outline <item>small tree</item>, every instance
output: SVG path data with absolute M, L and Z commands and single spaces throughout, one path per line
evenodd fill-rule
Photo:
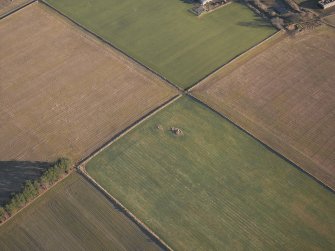
M 22 193 L 24 196 L 27 202 L 29 201 L 38 195 L 38 191 L 34 185 L 31 181 L 27 181 L 24 186 Z

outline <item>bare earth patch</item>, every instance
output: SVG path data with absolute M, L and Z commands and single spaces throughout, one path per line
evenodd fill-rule
M 228 74 L 223 70 L 211 76 L 193 90 L 193 94 L 229 118 L 264 142 L 334 189 L 335 185 L 335 87 L 335 30 L 323 27 L 313 32 L 300 35 L 294 38 L 288 38 L 266 50 Z
M 28 160 L 49 161 L 61 156 L 67 156 L 73 160 L 77 161 L 89 154 L 122 130 L 175 95 L 175 91 L 158 78 L 137 65 L 127 60 L 124 56 L 87 34 L 79 30 L 60 16 L 41 4 L 35 3 L 2 20 L 0 24 L 0 73 L 0 160 Z

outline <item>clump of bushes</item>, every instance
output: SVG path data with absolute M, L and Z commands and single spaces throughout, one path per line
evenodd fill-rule
M 51 167 L 46 170 L 42 175 L 42 176 L 37 179 L 33 181 L 26 181 L 22 188 L 21 192 L 12 195 L 11 199 L 7 203 L 4 207 L 0 207 L 0 223 L 5 221 L 28 203 L 37 197 L 41 193 L 46 190 L 55 183 L 71 171 L 73 167 L 69 159 L 65 158 L 60 158 L 55 162 L 53 163 Z

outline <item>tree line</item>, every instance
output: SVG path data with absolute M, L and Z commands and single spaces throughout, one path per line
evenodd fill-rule
M 38 179 L 32 181 L 30 180 L 26 181 L 21 190 L 21 191 L 12 195 L 10 200 L 2 207 L 0 207 L 0 223 L 4 222 L 19 210 L 34 199 L 41 193 L 46 190 L 63 177 L 71 171 L 73 167 L 70 160 L 66 158 L 60 158 L 53 163 L 51 167 L 46 170 Z

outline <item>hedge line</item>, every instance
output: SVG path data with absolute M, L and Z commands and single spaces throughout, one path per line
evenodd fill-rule
M 28 203 L 34 199 L 40 194 L 51 186 L 65 175 L 71 171 L 73 167 L 69 159 L 65 158 L 60 158 L 53 163 L 51 167 L 46 170 L 42 175 L 42 176 L 37 179 L 33 181 L 26 181 L 22 188 L 21 192 L 12 195 L 11 199 L 2 207 L 0 207 L 0 223 L 4 222 L 14 214 Z

